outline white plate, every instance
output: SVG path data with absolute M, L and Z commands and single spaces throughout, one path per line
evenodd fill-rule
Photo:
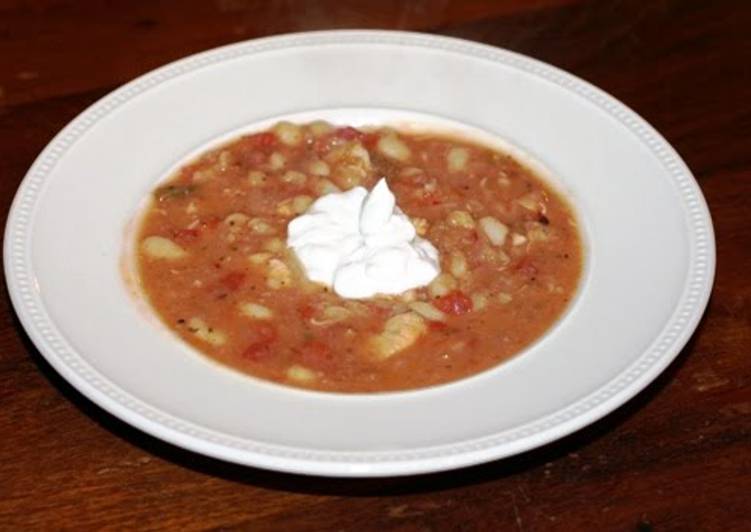
M 674 359 L 697 325 L 710 293 L 715 264 L 713 232 L 707 207 L 692 174 L 667 142 L 636 114 L 600 90 L 565 72 L 518 54 L 460 40 L 408 33 L 359 31 L 298 34 L 246 42 L 193 56 L 149 73 L 106 96 L 70 123 L 43 151 L 21 184 L 6 226 L 5 269 L 11 299 L 26 330 L 47 360 L 77 389 L 111 413 L 146 432 L 180 446 L 229 461 L 282 471 L 341 476 L 397 475 L 451 469 L 515 454 L 567 435 L 612 411 L 646 386 Z M 262 382 L 216 366 L 167 333 L 132 299 L 122 278 L 120 261 L 127 225 L 150 190 L 166 171 L 201 146 L 247 125 L 307 110 L 355 123 L 408 117 L 404 110 L 468 124 L 508 140 L 548 167 L 577 207 L 588 243 L 587 271 L 577 300 L 562 321 L 543 339 L 507 364 L 457 383 L 414 392 L 352 396 L 308 392 Z

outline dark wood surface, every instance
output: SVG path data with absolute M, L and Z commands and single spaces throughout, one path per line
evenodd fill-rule
M 225 43 L 289 31 L 351 27 L 400 28 L 457 36 L 505 47 L 555 64 L 599 85 L 632 107 L 661 131 L 692 167 L 712 210 L 717 238 L 718 266 L 713 296 L 701 326 L 674 364 L 643 393 L 610 416 L 565 439 L 520 456 L 454 472 L 419 477 L 370 480 L 336 480 L 285 475 L 227 464 L 175 448 L 134 430 L 84 399 L 48 366 L 18 324 L 6 294 L 0 302 L 0 529 L 156 529 L 339 530 L 362 529 L 413 530 L 751 530 L 751 240 L 748 220 L 751 181 L 751 2 L 740 1 L 424 0 L 336 0 L 302 1 L 286 0 L 142 1 L 6 0 L 0 3 L 0 204 L 5 214 L 18 184 L 34 158 L 55 133 L 85 107 L 120 84 L 170 60 Z

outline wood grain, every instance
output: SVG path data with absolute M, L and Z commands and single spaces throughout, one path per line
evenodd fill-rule
M 516 50 L 563 67 L 613 93 L 655 125 L 678 150 L 698 177 L 711 209 L 717 237 L 718 267 L 714 294 L 700 328 L 672 366 L 642 394 L 605 419 L 565 439 L 520 456 L 454 472 L 408 478 L 369 480 L 335 480 L 287 475 L 230 465 L 178 449 L 128 427 L 79 395 L 48 366 L 20 328 L 5 293 L 0 308 L 0 530 L 56 529 L 427 530 L 751 530 L 751 309 L 751 241 L 746 220 L 751 189 L 751 31 L 751 3 L 743 1 L 614 0 L 456 1 L 254 1 L 245 0 L 134 2 L 115 1 L 11 0 L 0 4 L 0 205 L 6 213 L 16 188 L 37 153 L 65 123 L 112 88 L 163 63 L 206 48 L 248 38 L 291 31 L 348 27 L 402 28 L 458 36 Z

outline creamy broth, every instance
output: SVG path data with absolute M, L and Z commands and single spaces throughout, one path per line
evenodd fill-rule
M 509 155 L 472 142 L 435 133 L 410 133 L 384 128 L 354 129 L 317 122 L 303 125 L 282 123 L 267 131 L 244 136 L 204 154 L 182 168 L 155 190 L 137 236 L 139 279 L 149 301 L 165 324 L 183 339 L 208 356 L 235 369 L 260 378 L 306 388 L 338 392 L 374 392 L 410 389 L 450 382 L 488 369 L 516 354 L 545 333 L 561 315 L 574 296 L 582 271 L 582 246 L 573 210 L 549 185 Z M 380 178 L 385 178 L 401 210 L 410 217 L 418 235 L 432 243 L 440 252 L 441 274 L 428 285 L 399 295 L 357 299 L 342 299 L 327 287 L 310 281 L 286 241 L 288 223 L 321 196 L 359 186 L 371 189 Z

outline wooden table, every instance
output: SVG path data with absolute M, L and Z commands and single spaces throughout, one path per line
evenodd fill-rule
M 230 465 L 178 449 L 130 428 L 85 399 L 53 372 L 22 331 L 6 297 L 2 299 L 0 330 L 0 529 L 209 528 L 268 530 L 394 529 L 399 530 L 584 530 L 751 530 L 751 245 L 748 201 L 751 196 L 751 5 L 748 1 L 417 0 L 413 1 L 313 0 L 120 1 L 8 0 L 0 4 L 0 201 L 6 213 L 15 190 L 36 155 L 60 128 L 95 100 L 122 83 L 168 61 L 229 42 L 290 31 L 352 27 L 402 28 L 458 36 L 517 50 L 569 70 L 614 94 L 656 126 L 684 157 L 701 184 L 713 214 L 717 236 L 718 268 L 713 297 L 700 329 L 670 368 L 636 399 L 603 420 L 559 442 L 516 457 L 460 471 L 420 477 L 371 480 L 336 480 L 286 475 Z

